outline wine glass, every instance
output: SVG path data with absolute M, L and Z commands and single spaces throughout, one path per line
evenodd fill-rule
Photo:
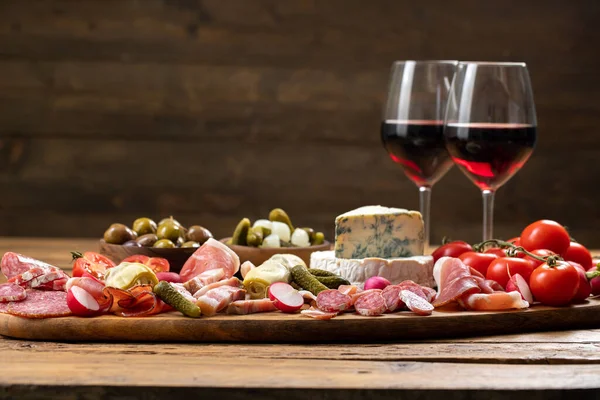
M 444 115 L 452 78 L 455 72 L 457 61 L 397 61 L 393 63 L 389 80 L 389 89 L 381 126 L 381 139 L 391 159 L 402 167 L 405 175 L 419 187 L 420 195 L 420 210 L 424 223 L 424 238 L 426 252 L 429 245 L 430 231 L 430 200 L 432 187 L 453 165 L 445 146 L 443 137 Z
M 495 191 L 511 178 L 527 161 L 535 146 L 537 125 L 534 101 L 528 70 L 525 63 L 477 62 L 459 62 L 447 106 L 444 134 L 447 148 L 454 162 L 471 181 L 481 189 L 483 198 L 483 241 L 493 239 L 493 212 Z

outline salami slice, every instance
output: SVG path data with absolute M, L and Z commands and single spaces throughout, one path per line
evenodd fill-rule
M 326 312 L 340 312 L 345 310 L 351 307 L 352 303 L 351 297 L 346 294 L 344 294 L 335 289 L 328 289 L 330 290 L 325 290 L 318 293 L 316 303 L 319 310 Z
M 373 316 L 382 315 L 386 310 L 386 304 L 381 292 L 371 292 L 360 297 L 354 304 L 357 313 L 364 316 Z
M 401 286 L 397 285 L 389 285 L 380 293 L 383 297 L 386 305 L 386 311 L 391 312 L 398 310 L 403 309 L 405 306 L 400 298 L 400 291 L 402 290 Z
M 427 295 L 424 291 L 422 286 L 410 280 L 406 280 L 397 285 L 403 290 L 408 290 L 420 297 L 426 300 L 427 300 L 428 296 Z
M 59 317 L 71 315 L 71 312 L 67 305 L 67 296 L 66 292 L 58 291 L 44 291 L 29 289 L 27 292 L 27 298 L 22 301 L 9 303 L 6 311 L 10 314 L 28 318 L 42 318 Z
M 19 301 L 24 300 L 27 296 L 25 289 L 13 283 L 5 283 L 0 285 L 0 302 L 7 303 L 5 302 Z
M 400 295 L 401 300 L 405 303 L 410 310 L 419 315 L 430 315 L 434 309 L 433 305 L 426 300 L 409 290 L 401 290 Z
M 421 288 L 425 293 L 427 297 L 426 300 L 431 303 L 433 302 L 437 294 L 436 290 L 429 287 L 422 286 Z

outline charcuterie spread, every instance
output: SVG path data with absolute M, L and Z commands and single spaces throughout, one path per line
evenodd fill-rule
M 110 314 L 120 317 L 150 317 L 167 312 L 180 314 L 182 318 L 210 318 L 219 314 L 242 315 L 265 313 L 297 314 L 298 318 L 328 321 L 349 314 L 368 320 L 382 315 L 408 315 L 425 318 L 448 308 L 479 312 L 498 312 L 527 309 L 538 305 L 561 306 L 583 302 L 590 296 L 600 293 L 600 271 L 583 245 L 572 241 L 562 226 L 552 221 L 538 221 L 524 229 L 521 236 L 507 241 L 493 240 L 474 245 L 457 241 L 444 244 L 431 255 L 424 254 L 422 217 L 417 211 L 369 205 L 340 215 L 335 221 L 335 243 L 333 251 L 313 252 L 309 266 L 294 254 L 276 254 L 260 265 L 240 261 L 238 255 L 225 243 L 208 236 L 187 260 L 178 274 L 170 270 L 169 262 L 163 258 L 134 255 L 116 262 L 96 252 L 74 253 L 72 277 L 55 266 L 12 252 L 3 254 L 0 267 L 8 282 L 0 284 L 0 312 L 24 318 L 37 319 L 73 316 L 95 318 Z M 143 234 L 155 234 L 156 224 L 143 221 L 133 225 Z M 256 224 L 265 235 L 279 221 L 266 221 Z M 279 241 L 291 240 L 297 229 L 289 229 L 290 236 L 278 236 Z M 244 223 L 245 228 L 233 237 L 249 236 L 248 224 Z M 281 219 L 285 212 L 276 208 L 275 219 Z

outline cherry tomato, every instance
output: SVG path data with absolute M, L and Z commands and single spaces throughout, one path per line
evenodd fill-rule
M 151 268 L 155 273 L 164 272 L 168 272 L 170 268 L 170 265 L 168 260 L 164 258 L 158 257 L 150 257 L 143 255 L 132 255 L 122 260 L 122 262 L 135 262 L 143 264 Z
M 471 252 L 466 252 L 457 257 L 462 260 L 464 264 L 468 266 L 473 268 L 479 272 L 485 277 L 490 263 L 498 258 L 498 255 L 489 253 L 480 253 L 469 251 Z
M 107 269 L 114 267 L 115 263 L 107 257 L 95 252 L 86 252 L 82 254 L 74 252 L 72 253 L 74 261 L 72 273 L 72 277 L 82 277 L 84 273 L 87 273 L 98 279 L 104 279 L 104 275 Z
M 555 221 L 547 220 L 539 220 L 526 227 L 521 234 L 521 244 L 526 250 L 530 251 L 538 249 L 548 249 L 560 255 L 564 255 L 570 244 L 570 238 L 568 233 L 564 227 Z
M 591 254 L 587 248 L 579 243 L 571 242 L 570 245 L 562 257 L 567 261 L 573 261 L 581 265 L 586 270 L 592 267 L 593 263 Z
M 498 256 L 499 257 L 506 257 L 507 255 L 506 250 L 501 248 L 495 247 L 491 247 L 493 248 L 489 248 L 484 251 L 485 254 L 494 254 Z
M 572 300 L 572 302 L 582 302 L 586 300 L 590 295 L 592 290 L 591 285 L 587 278 L 586 273 L 586 269 L 581 265 L 575 262 L 571 261 L 566 261 L 570 264 L 577 268 L 579 275 L 579 286 L 577 291 L 575 295 Z
M 516 246 L 521 246 L 521 238 L 519 237 L 515 237 L 506 241 L 513 244 Z
M 522 258 L 512 257 L 501 257 L 491 262 L 486 273 L 486 279 L 490 279 L 495 281 L 498 283 L 504 288 L 509 280 L 509 271 L 511 276 L 518 273 L 528 282 L 534 268 L 531 263 Z
M 536 268 L 531 275 L 530 280 L 530 288 L 535 299 L 545 305 L 554 306 L 563 306 L 569 304 L 576 294 L 578 290 L 580 278 L 577 268 L 567 262 L 559 261 L 556 266 L 549 266 L 545 263 Z
M 531 253 L 537 256 L 542 257 L 546 257 L 551 255 L 555 255 L 555 253 L 549 250 L 545 249 L 537 249 L 532 251 L 531 252 Z M 534 269 L 544 263 L 545 262 L 536 259 L 527 255 L 526 254 L 525 259 L 531 263 Z
M 463 253 L 473 251 L 472 246 L 467 243 L 463 241 L 454 241 L 443 245 L 436 249 L 432 254 L 435 263 L 439 258 L 446 257 L 458 257 Z

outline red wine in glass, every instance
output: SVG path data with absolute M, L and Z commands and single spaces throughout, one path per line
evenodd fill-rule
M 447 148 L 453 160 L 469 179 L 482 190 L 494 190 L 500 187 L 514 175 L 526 162 L 533 151 L 536 140 L 536 127 L 528 124 L 492 123 L 472 123 L 454 124 L 450 123 L 446 127 Z
M 391 159 L 402 167 L 406 176 L 418 186 L 433 186 L 453 165 L 444 142 L 444 128 L 443 121 L 433 120 L 386 120 L 381 123 L 381 139 Z

